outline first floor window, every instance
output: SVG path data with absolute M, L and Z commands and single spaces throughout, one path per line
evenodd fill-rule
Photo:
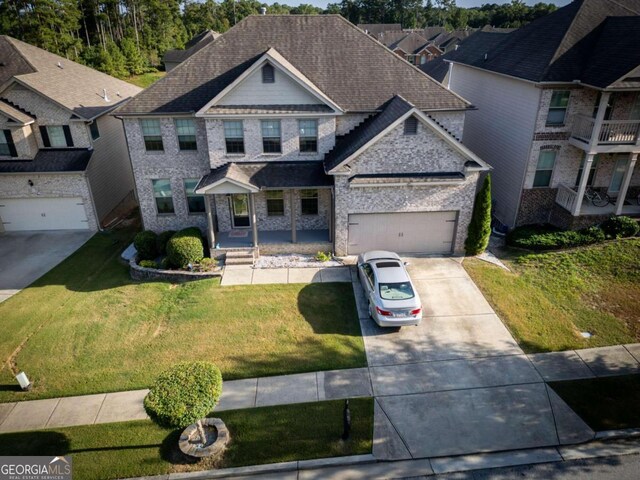
M 587 186 L 592 186 L 593 184 L 598 163 L 598 157 L 596 156 L 593 160 L 591 166 L 588 176 L 587 182 Z M 584 157 L 581 162 L 577 177 L 576 179 L 575 186 L 579 185 L 583 174 L 585 159 L 584 161 Z
M 154 195 L 158 214 L 170 214 L 174 213 L 174 209 L 170 179 L 158 179 L 156 180 L 152 180 Z
M 312 189 L 305 189 L 300 191 L 301 203 L 301 211 L 302 215 L 318 215 L 318 190 Z
M 263 153 L 281 153 L 280 122 L 279 120 L 262 120 L 261 124 L 263 143 Z
M 243 132 L 243 121 L 223 121 L 224 128 L 226 151 L 227 154 L 244 154 L 245 152 Z
M 550 105 L 546 122 L 546 124 L 550 126 L 557 125 L 564 125 L 570 96 L 570 91 L 565 91 L 555 90 L 552 94 Z
M 556 150 L 540 150 L 533 183 L 533 187 L 547 187 L 549 186 L 556 158 L 557 152 Z
M 9 156 L 16 157 L 17 155 L 13 141 L 11 131 L 7 129 L 8 130 L 0 130 L 0 156 Z
M 160 120 L 158 119 L 142 119 L 140 122 L 146 150 L 149 151 L 164 151 L 161 131 Z
M 97 124 L 97 120 L 94 120 L 93 122 L 89 124 L 89 128 L 92 140 L 96 140 L 100 138 L 100 134 L 99 129 Z
M 284 216 L 284 196 L 282 190 L 271 190 L 266 192 L 267 206 L 267 216 Z
M 205 200 L 204 196 L 195 193 L 195 187 L 197 186 L 199 179 L 184 179 L 184 185 L 187 201 L 188 209 L 189 213 L 203 213 L 206 211 L 205 204 Z
M 176 131 L 178 139 L 179 149 L 182 150 L 197 150 L 196 133 L 196 127 L 193 119 L 176 119 L 175 121 Z
M 317 120 L 299 120 L 298 123 L 299 130 L 300 152 L 314 153 L 317 152 L 318 135 L 317 132 Z

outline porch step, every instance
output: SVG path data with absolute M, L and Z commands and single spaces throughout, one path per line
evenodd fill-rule
M 226 257 L 225 260 L 225 265 L 253 265 L 254 261 L 253 257 Z
M 239 249 L 237 250 L 230 250 L 225 253 L 225 265 L 253 265 L 256 257 L 256 253 L 255 249 Z

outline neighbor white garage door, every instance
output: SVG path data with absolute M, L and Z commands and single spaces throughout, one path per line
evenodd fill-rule
M 440 254 L 452 253 L 457 219 L 457 211 L 444 212 L 381 213 L 367 214 L 349 214 L 349 239 L 348 254 L 356 254 L 372 250 L 387 250 L 402 253 L 417 253 Z
M 6 231 L 45 230 L 88 230 L 88 223 L 83 200 L 79 198 L 39 198 L 17 199 L 0 199 L 0 218 Z

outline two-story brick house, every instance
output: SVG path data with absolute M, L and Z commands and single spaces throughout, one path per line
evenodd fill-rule
M 466 116 L 463 142 L 493 166 L 495 217 L 508 226 L 549 222 L 561 227 L 576 228 L 597 223 L 613 214 L 639 215 L 640 170 L 636 165 L 640 142 L 640 0 L 575 0 L 570 4 L 511 33 L 481 33 L 468 38 L 458 50 L 443 57 L 450 65 L 446 76 L 436 64 L 424 66 L 426 71 L 442 78 L 451 89 L 473 102 L 479 108 Z M 597 207 L 588 197 L 593 189 L 609 196 L 610 204 Z
M 133 178 L 122 123 L 108 114 L 115 108 L 141 90 L 137 87 L 7 36 L 0 36 L 0 231 L 49 230 L 97 230 L 102 220 L 129 194 L 133 198 Z
M 446 89 L 340 16 L 249 16 L 115 112 L 124 122 L 145 229 L 160 231 L 197 225 L 206 233 L 214 256 L 228 248 L 259 247 L 260 252 L 312 252 L 334 250 L 338 255 L 353 254 L 373 248 L 387 248 L 403 252 L 461 253 L 475 197 L 478 175 L 489 167 L 458 141 L 469 103 Z

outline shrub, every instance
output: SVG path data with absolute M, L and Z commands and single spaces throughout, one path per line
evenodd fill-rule
M 152 260 L 142 260 L 139 262 L 139 266 L 146 268 L 150 268 L 157 269 L 158 267 L 158 265 L 156 261 Z
M 167 257 L 164 257 L 160 262 L 159 268 L 160 266 L 160 268 L 165 270 L 170 268 L 171 266 Z
M 210 271 L 217 265 L 217 261 L 208 257 L 204 257 L 199 263 L 198 270 L 201 271 Z
M 171 237 L 167 243 L 166 249 L 168 261 L 171 266 L 178 268 L 183 268 L 190 264 L 195 264 L 201 261 L 203 257 L 203 245 L 201 231 L 197 228 L 188 228 L 178 232 Z
M 168 241 L 176 232 L 171 230 L 160 233 L 157 237 L 157 250 L 160 255 L 166 255 L 166 245 Z
M 519 227 L 511 231 L 507 237 L 507 244 L 517 247 L 540 251 L 541 250 L 550 250 L 588 245 L 600 242 L 606 238 L 601 228 L 597 227 L 591 227 L 576 231 L 562 231 L 550 225 L 526 225 L 528 226 Z
M 326 262 L 331 260 L 332 256 L 330 252 L 326 252 L 320 251 L 316 253 L 315 259 L 320 262 Z
M 158 256 L 157 247 L 157 236 L 155 232 L 147 230 L 137 233 L 134 239 L 134 245 L 137 251 L 138 259 L 141 260 L 153 260 Z
M 637 221 L 627 216 L 614 216 L 603 222 L 601 226 L 607 238 L 621 238 L 636 236 L 640 230 L 640 227 Z
M 477 255 L 483 252 L 487 248 L 491 232 L 491 178 L 488 174 L 484 180 L 483 184 L 475 200 L 472 217 L 465 242 L 466 255 Z
M 199 361 L 178 363 L 160 374 L 144 400 L 144 407 L 147 413 L 155 422 L 164 427 L 175 428 L 183 428 L 198 421 L 206 416 L 215 408 L 222 391 L 222 377 L 219 369 L 213 363 Z

